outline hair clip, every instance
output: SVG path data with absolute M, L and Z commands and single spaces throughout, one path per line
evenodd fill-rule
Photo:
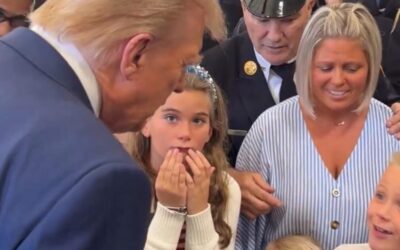
M 211 96 L 214 103 L 217 101 L 217 91 L 215 83 L 208 71 L 199 65 L 188 65 L 186 68 L 186 72 L 191 74 L 195 74 L 199 79 L 208 83 L 210 88 Z

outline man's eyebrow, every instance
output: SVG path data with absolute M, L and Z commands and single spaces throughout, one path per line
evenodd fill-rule
M 293 14 L 293 15 L 280 18 L 277 19 L 281 20 L 290 19 L 295 19 L 299 17 L 300 15 L 300 13 L 295 13 L 297 14 Z

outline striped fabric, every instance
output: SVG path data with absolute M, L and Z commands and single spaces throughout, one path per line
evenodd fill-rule
M 257 220 L 251 222 L 242 215 L 239 222 L 236 249 L 263 249 L 268 242 L 286 235 L 299 234 L 309 235 L 321 243 L 323 249 L 330 250 L 341 244 L 348 243 L 361 243 L 367 241 L 366 213 L 367 205 L 383 172 L 392 153 L 400 149 L 400 143 L 388 134 L 384 124 L 391 115 L 390 109 L 375 99 L 371 101 L 367 118 L 359 139 L 337 180 L 332 177 L 324 165 L 313 143 L 301 114 L 298 102 L 298 97 L 294 97 L 266 111 L 257 119 L 244 141 L 240 150 L 237 161 L 237 169 L 258 172 L 276 189 L 275 195 L 284 202 L 284 206 L 273 210 L 269 215 L 260 216 Z
M 185 224 L 183 224 L 179 239 L 178 241 L 177 250 L 183 250 L 185 249 L 185 245 L 186 231 L 186 222 L 183 223 Z

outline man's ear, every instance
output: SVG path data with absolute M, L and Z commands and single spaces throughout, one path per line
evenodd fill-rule
M 306 1 L 307 7 L 306 5 L 308 12 L 309 10 L 310 16 L 311 16 L 313 8 L 316 3 L 316 0 L 308 0 Z
M 122 58 L 120 66 L 120 70 L 123 75 L 127 78 L 134 72 L 138 69 L 140 60 L 149 44 L 153 40 L 153 36 L 147 33 L 140 33 L 130 38 L 130 39 L 125 46 L 122 54 Z

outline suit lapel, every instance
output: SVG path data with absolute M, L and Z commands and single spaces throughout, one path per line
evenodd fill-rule
M 92 110 L 89 99 L 78 78 L 71 68 L 55 49 L 48 44 L 48 43 L 35 33 L 28 29 L 24 28 L 19 28 L 1 40 L 24 57 L 44 73 L 67 90 L 68 91 L 75 96 L 87 107 Z
M 239 75 L 237 80 L 238 94 L 243 105 L 246 111 L 249 116 L 251 121 L 254 121 L 263 111 L 272 106 L 276 104 L 271 94 L 265 78 L 261 68 L 258 63 L 255 56 L 253 47 L 249 38 L 247 34 L 244 34 L 241 43 L 239 55 L 238 66 L 237 64 Z M 253 75 L 249 75 L 245 73 L 244 68 L 245 63 L 249 61 L 253 61 L 257 66 L 257 72 Z

